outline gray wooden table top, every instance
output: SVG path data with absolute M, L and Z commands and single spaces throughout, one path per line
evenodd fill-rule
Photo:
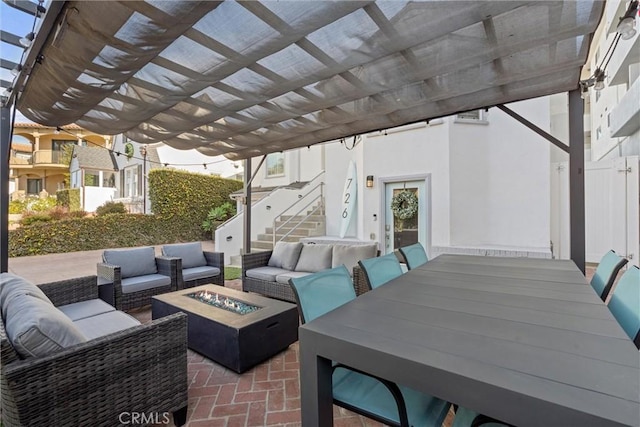
M 640 425 L 640 353 L 572 261 L 443 255 L 422 266 L 301 327 L 300 346 L 312 345 L 315 354 L 400 383 L 519 426 Z

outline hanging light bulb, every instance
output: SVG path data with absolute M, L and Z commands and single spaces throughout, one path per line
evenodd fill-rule
M 605 76 L 603 69 L 597 68 L 594 74 L 595 81 L 594 88 L 597 91 L 601 91 L 605 86 L 604 82 Z
M 19 43 L 25 48 L 29 48 L 31 45 L 34 39 L 35 35 L 33 32 L 30 32 L 24 37 L 19 40 Z
M 637 32 L 635 28 L 635 16 L 638 11 L 638 0 L 634 0 L 629 3 L 629 7 L 623 16 L 621 17 L 617 27 L 617 32 L 619 33 L 622 40 L 628 40 L 635 36 Z

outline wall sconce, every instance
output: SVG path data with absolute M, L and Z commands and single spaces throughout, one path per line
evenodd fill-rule
M 374 184 L 374 176 L 372 175 L 370 175 L 366 177 L 366 187 L 369 188 L 373 188 Z

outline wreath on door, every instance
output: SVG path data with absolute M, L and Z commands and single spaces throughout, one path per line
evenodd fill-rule
M 418 199 L 415 193 L 410 191 L 405 190 L 400 192 L 393 197 L 391 203 L 391 209 L 395 217 L 403 220 L 413 218 L 416 214 L 418 210 Z

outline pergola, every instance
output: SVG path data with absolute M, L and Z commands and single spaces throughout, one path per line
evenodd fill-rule
M 584 163 L 583 106 L 578 87 L 592 36 L 601 18 L 605 2 L 601 1 L 300 1 L 58 1 L 50 3 L 2 108 L 2 156 L 8 162 L 11 129 L 10 110 L 14 106 L 30 120 L 53 127 L 72 123 L 101 134 L 123 134 L 140 143 L 162 142 L 179 149 L 195 148 L 205 154 L 245 160 L 246 223 L 245 246 L 249 240 L 251 157 L 310 145 L 476 109 L 498 106 L 570 154 L 571 257 L 584 269 Z M 570 142 L 566 146 L 505 107 L 505 103 L 569 91 Z M 8 170 L 4 166 L 1 178 L 2 196 L 0 270 L 7 271 L 7 232 Z

